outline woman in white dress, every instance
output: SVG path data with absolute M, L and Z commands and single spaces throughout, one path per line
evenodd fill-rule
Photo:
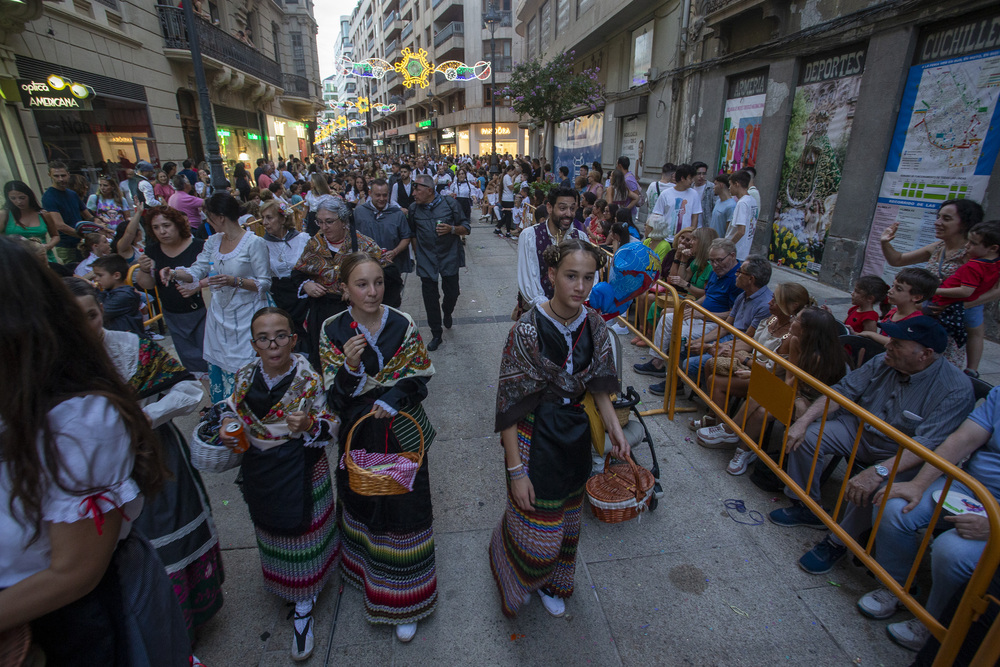
M 211 289 L 211 299 L 208 309 L 203 350 L 205 359 L 208 363 L 212 402 L 217 403 L 232 394 L 236 372 L 256 357 L 251 345 L 250 324 L 253 314 L 259 309 L 268 305 L 267 295 L 271 287 L 271 271 L 267 245 L 263 239 L 243 229 L 238 222 L 240 207 L 236 199 L 227 193 L 219 192 L 206 200 L 205 208 L 209 223 L 215 232 L 206 242 L 194 265 L 184 268 L 161 270 L 163 284 L 176 280 L 187 283 L 196 282 Z

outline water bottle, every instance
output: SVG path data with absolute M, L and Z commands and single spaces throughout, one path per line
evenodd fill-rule
M 209 260 L 209 266 L 208 277 L 210 278 L 214 276 L 219 275 L 215 268 L 213 260 Z M 215 292 L 219 290 L 219 286 L 214 285 L 210 285 L 210 291 Z

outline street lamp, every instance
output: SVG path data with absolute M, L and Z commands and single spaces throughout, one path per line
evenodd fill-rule
M 496 70 L 495 43 L 495 32 L 503 17 L 496 8 L 495 0 L 490 0 L 488 11 L 482 19 L 490 31 L 491 37 L 491 97 L 492 153 L 490 165 L 490 173 L 494 176 L 499 173 L 499 162 L 496 149 L 496 102 L 495 79 Z

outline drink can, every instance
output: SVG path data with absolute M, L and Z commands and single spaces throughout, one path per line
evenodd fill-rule
M 245 430 L 242 423 L 237 422 L 232 422 L 225 427 L 225 433 L 226 435 L 237 439 L 237 444 L 231 448 L 237 453 L 241 453 L 245 452 L 249 449 L 250 443 L 246 436 Z

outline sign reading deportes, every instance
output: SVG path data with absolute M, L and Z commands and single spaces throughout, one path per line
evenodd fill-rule
M 95 94 L 92 88 L 80 83 L 76 83 L 58 75 L 50 75 L 43 81 L 24 79 L 18 80 L 18 85 L 23 105 L 32 110 L 92 110 L 91 102 Z

